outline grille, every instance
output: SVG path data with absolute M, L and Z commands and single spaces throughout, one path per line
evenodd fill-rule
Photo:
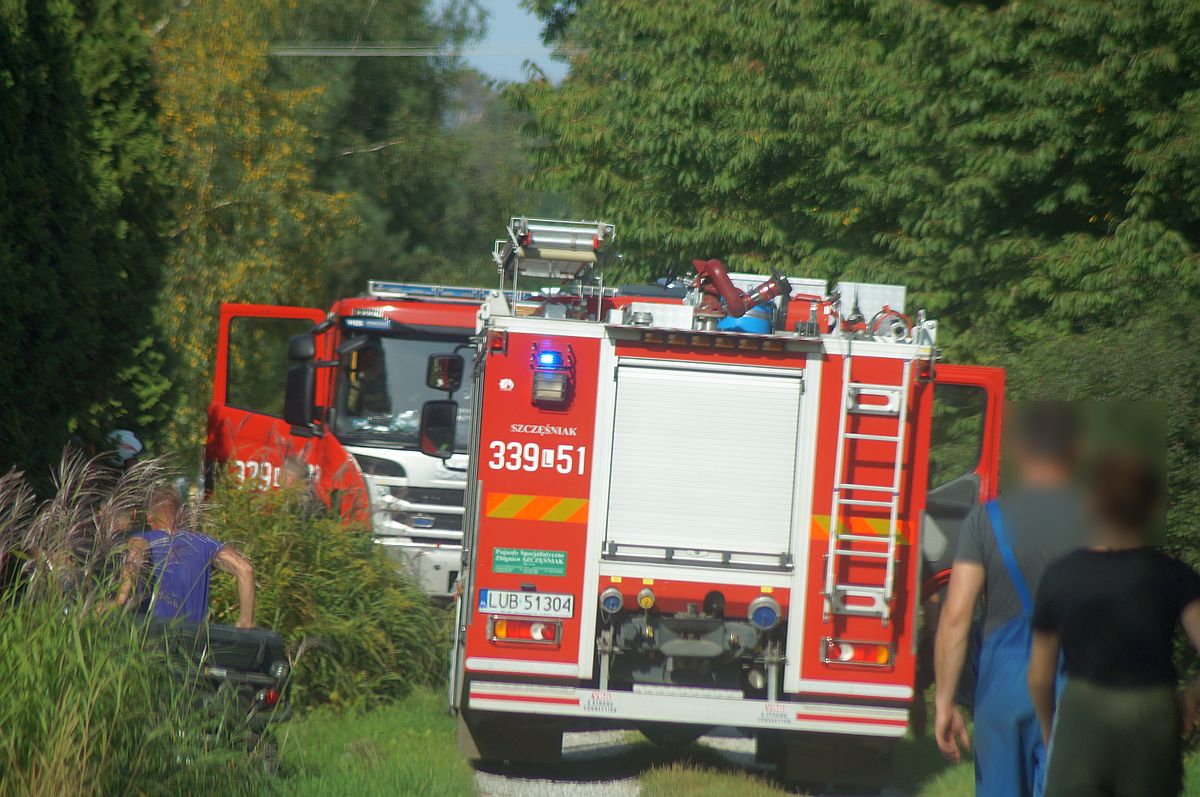
M 464 489 L 440 488 L 407 487 L 403 499 L 414 504 L 461 507 L 464 503 Z

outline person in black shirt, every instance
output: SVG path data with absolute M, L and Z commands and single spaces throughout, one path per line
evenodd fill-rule
M 1148 532 L 1163 500 L 1161 473 L 1142 458 L 1127 453 L 1107 456 L 1096 466 L 1093 499 L 1099 527 L 1095 546 L 1072 552 L 1047 568 L 1038 591 L 1033 618 L 1033 636 L 1028 676 L 1030 693 L 1050 748 L 1045 797 L 1074 797 L 1110 795 L 1117 797 L 1153 797 L 1179 794 L 1182 785 L 1181 732 L 1193 727 L 1200 695 L 1200 683 L 1193 683 L 1178 700 L 1175 691 L 1177 676 L 1172 660 L 1172 642 L 1181 622 L 1193 645 L 1200 651 L 1200 576 L 1187 565 L 1147 545 Z M 1054 693 L 1060 650 L 1068 679 L 1056 709 Z

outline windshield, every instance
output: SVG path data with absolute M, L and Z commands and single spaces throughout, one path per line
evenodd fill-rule
M 470 430 L 470 411 L 473 386 L 470 359 L 472 352 L 465 336 L 437 336 L 399 337 L 365 334 L 366 342 L 344 358 L 339 378 L 336 434 L 344 441 L 417 448 L 421 410 L 426 401 L 450 398 L 459 403 L 456 449 L 465 452 Z M 426 386 L 426 369 L 429 355 L 455 352 L 467 359 L 461 388 L 451 396 Z

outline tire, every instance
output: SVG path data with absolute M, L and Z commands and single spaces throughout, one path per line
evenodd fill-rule
M 458 748 L 464 756 L 488 764 L 555 764 L 561 760 L 562 742 L 562 727 L 558 723 L 518 716 L 501 714 L 492 715 L 460 710 L 458 717 Z
M 789 785 L 815 786 L 817 791 L 833 785 L 836 791 L 854 794 L 877 794 L 893 781 L 895 739 L 808 733 L 788 733 L 779 740 L 778 777 Z

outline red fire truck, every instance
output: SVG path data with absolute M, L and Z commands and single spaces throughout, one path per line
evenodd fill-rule
M 458 578 L 464 490 L 468 459 L 465 449 L 446 458 L 423 455 L 417 444 L 418 416 L 425 400 L 443 395 L 425 386 L 423 370 L 430 354 L 467 348 L 474 331 L 479 303 L 490 292 L 483 289 L 372 281 L 365 295 L 336 302 L 329 311 L 310 308 L 225 303 L 221 309 L 213 397 L 209 408 L 206 458 L 209 468 L 229 467 L 236 476 L 275 489 L 287 478 L 288 462 L 308 471 L 317 494 L 345 515 L 372 522 L 377 541 L 412 570 L 424 589 L 434 595 L 449 595 Z M 458 394 L 464 399 L 463 442 L 466 438 L 471 383 L 468 378 Z
M 541 761 L 558 757 L 564 728 L 636 727 L 652 738 L 699 734 L 714 726 L 732 726 L 756 738 L 761 756 L 779 761 L 786 776 L 818 781 L 869 781 L 886 769 L 891 741 L 904 734 L 915 702 L 922 598 L 947 568 L 957 527 L 973 506 L 996 493 L 1003 371 L 938 363 L 937 322 L 905 313 L 903 287 L 846 283 L 827 296 L 823 281 L 729 275 L 718 261 L 696 261 L 694 287 L 683 298 L 566 288 L 531 314 L 515 309 L 509 291 L 495 291 L 483 304 L 470 361 L 451 351 L 429 358 L 427 385 L 448 391 L 473 382 L 464 546 L 450 687 L 464 752 L 485 759 Z M 533 278 L 569 279 L 602 266 L 606 225 L 515 219 L 494 254 L 510 285 Z M 432 458 L 455 451 L 462 405 L 455 395 L 423 406 L 419 445 Z M 954 419 L 953 450 L 941 450 L 943 416 Z

